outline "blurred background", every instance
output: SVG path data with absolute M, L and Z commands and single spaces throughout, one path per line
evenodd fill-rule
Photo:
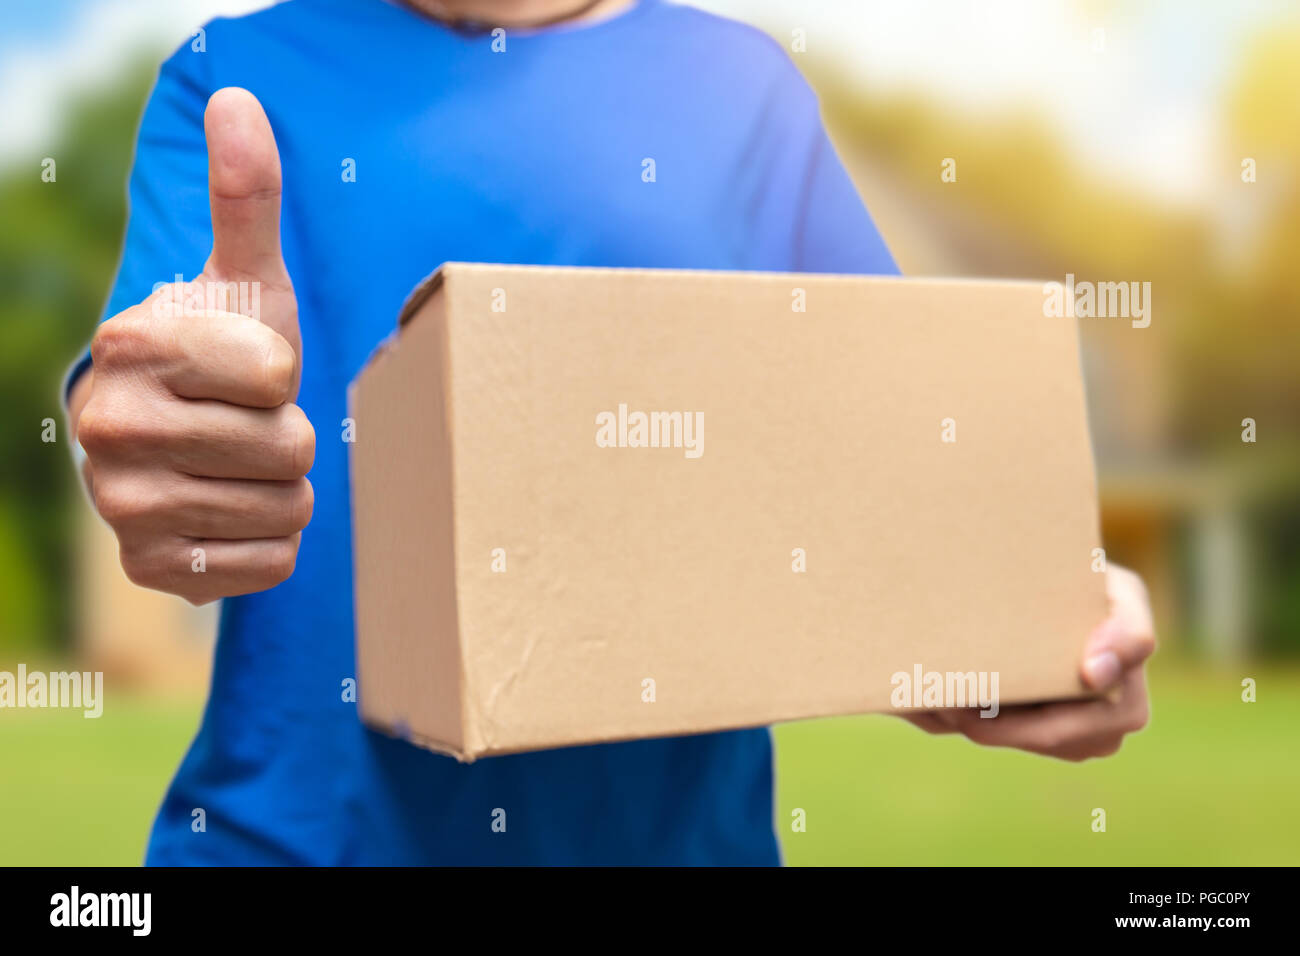
M 1075 766 L 923 735 L 901 721 L 874 716 L 778 727 L 778 826 L 790 864 L 1300 864 L 1300 746 L 1300 274 L 1300 7 L 1293 2 L 1110 0 L 705 0 L 696 4 L 765 29 L 787 50 L 820 94 L 825 118 L 845 162 L 906 274 L 1152 283 L 1152 324 L 1139 330 L 1123 319 L 1081 319 L 1108 560 L 1138 569 L 1151 587 L 1162 644 L 1151 670 L 1153 723 L 1112 759 Z M 7 412 L 0 435 L 0 669 L 103 669 L 108 699 L 99 721 L 68 710 L 0 710 L 0 864 L 136 864 L 164 789 L 196 726 L 206 688 L 216 612 L 132 587 L 117 566 L 114 536 L 91 514 L 73 478 L 59 395 L 60 380 L 97 320 L 113 276 L 124 224 L 125 185 L 138 118 L 159 62 L 209 18 L 266 5 L 230 0 L 8 0 L 0 24 L 0 394 Z M 790 833 L 791 809 L 806 810 L 808 832 Z M 1094 807 L 1107 809 L 1107 833 L 1091 832 Z M 41 441 L 45 418 L 57 421 L 58 441 Z M 1257 700 L 1243 701 L 1244 680 L 1256 681 Z M 1256 441 L 1243 441 L 1244 419 L 1253 419 Z

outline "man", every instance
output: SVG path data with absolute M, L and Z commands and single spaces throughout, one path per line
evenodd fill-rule
M 119 275 L 89 357 L 71 373 L 68 403 L 96 508 L 118 534 L 122 566 L 132 581 L 201 603 L 226 597 L 205 718 L 160 808 L 147 855 L 148 863 L 775 863 L 770 734 L 754 730 L 500 757 L 465 766 L 364 729 L 340 688 L 354 672 L 345 391 L 419 279 L 444 260 L 893 274 L 896 267 L 823 132 L 814 96 L 778 45 L 753 29 L 660 0 L 411 0 L 294 0 L 239 20 L 216 20 L 164 64 L 142 121 L 130 190 L 131 213 Z M 1129 573 L 1111 572 L 1114 612 L 1084 651 L 1084 678 L 1112 698 L 1006 710 L 994 721 L 961 712 L 917 717 L 924 728 L 1076 760 L 1111 752 L 1146 719 L 1143 662 L 1153 643 L 1141 585 Z M 229 290 L 230 299 L 193 303 L 192 288 L 171 281 L 197 275 L 198 289 Z M 508 810 L 508 832 L 492 832 L 495 809 Z M 190 829 L 195 809 L 205 810 L 206 832 Z

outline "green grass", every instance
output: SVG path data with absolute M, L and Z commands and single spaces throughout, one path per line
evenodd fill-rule
M 1153 719 L 1147 730 L 1133 737 L 1111 758 L 1072 765 L 1013 751 L 984 749 L 956 736 L 932 737 L 893 717 L 866 717 L 787 725 L 777 729 L 779 820 L 788 864 L 967 865 L 1295 865 L 1300 863 L 1300 752 L 1295 735 L 1300 725 L 1300 673 L 1260 667 L 1233 674 L 1158 668 L 1152 676 Z M 1259 683 L 1257 703 L 1241 702 L 1241 676 L 1254 676 Z M 798 807 L 806 812 L 806 833 L 791 832 L 791 810 Z M 1106 833 L 1092 832 L 1093 808 L 1106 810 Z
M 200 709 L 200 701 L 166 701 L 125 697 L 108 688 L 102 717 L 88 720 L 75 710 L 2 710 L 0 718 L 0 865 L 136 865 L 142 861 L 149 829 L 166 788 L 196 728 Z
M 1110 759 L 1077 765 L 977 747 L 957 737 L 931 737 L 892 717 L 864 717 L 792 724 L 777 728 L 779 819 L 788 863 L 799 864 L 1300 864 L 1300 764 L 1295 737 L 1300 724 L 1300 673 L 1260 667 L 1243 672 L 1260 679 L 1258 703 L 1240 702 L 1240 676 L 1165 667 L 1152 677 L 1153 724 Z M 73 711 L 0 711 L 0 864 L 132 865 L 140 862 L 153 814 L 197 723 L 198 702 L 149 700 L 110 693 L 104 717 L 88 721 Z M 790 833 L 791 809 L 805 810 L 807 832 Z M 1092 809 L 1106 809 L 1107 832 L 1092 833 Z

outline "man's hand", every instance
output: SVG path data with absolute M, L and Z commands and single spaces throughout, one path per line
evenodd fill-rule
M 1149 601 L 1142 580 L 1131 571 L 1111 565 L 1107 572 L 1107 589 L 1110 601 L 1110 616 L 1092 632 L 1086 647 L 1081 671 L 1084 682 L 1094 690 L 1111 692 L 1095 699 L 1003 708 L 995 718 L 982 718 L 978 709 L 952 709 L 905 715 L 911 722 L 932 733 L 961 733 L 979 744 L 1016 748 L 1073 761 L 1111 755 L 1119 749 L 1125 735 L 1145 728 L 1149 714 L 1144 663 L 1156 648 Z
M 214 248 L 201 274 L 190 284 L 171 284 L 101 324 L 92 343 L 93 368 L 75 386 L 68 408 L 77 437 L 86 453 L 86 478 L 96 508 L 118 535 L 122 568 L 134 583 L 185 597 L 194 604 L 269 588 L 289 578 L 295 566 L 300 534 L 311 518 L 314 492 L 305 477 L 314 460 L 315 431 L 295 403 L 300 379 L 301 349 L 295 295 L 280 252 L 281 166 L 271 127 L 257 99 L 245 90 L 227 87 L 211 96 L 205 116 Z M 257 306 L 255 318 L 236 312 L 235 297 Z

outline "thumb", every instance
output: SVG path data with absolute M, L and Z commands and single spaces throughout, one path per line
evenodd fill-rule
M 209 165 L 209 185 L 213 249 L 205 272 L 227 279 L 250 278 L 276 284 L 288 284 L 280 246 L 281 166 L 272 128 L 257 98 L 245 89 L 229 87 L 216 91 L 208 101 L 204 119 Z

